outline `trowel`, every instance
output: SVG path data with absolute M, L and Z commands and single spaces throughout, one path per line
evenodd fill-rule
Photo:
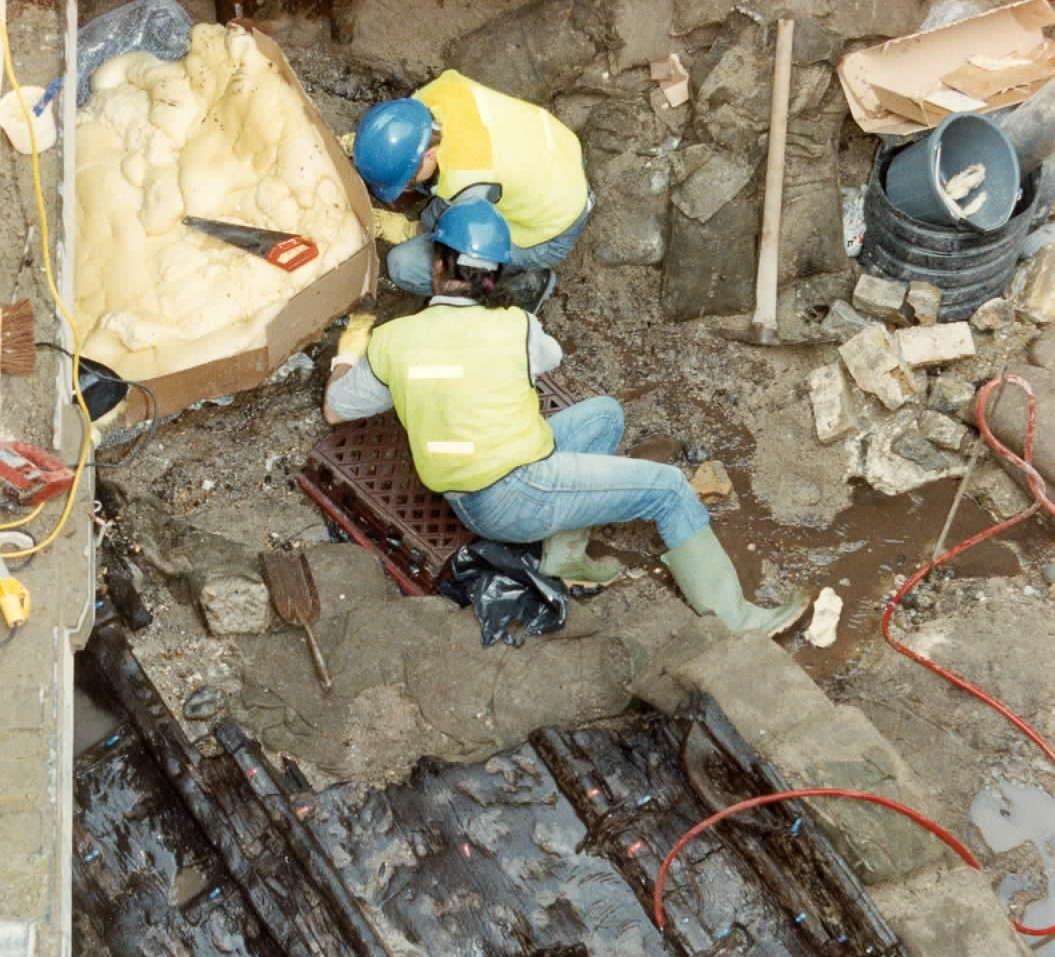
M 262 573 L 276 611 L 283 620 L 304 629 L 310 654 L 323 692 L 328 694 L 332 689 L 332 678 L 311 624 L 320 618 L 321 610 L 319 595 L 307 557 L 303 552 L 292 555 L 281 552 L 261 553 Z
M 184 225 L 212 236 L 262 258 L 287 272 L 292 272 L 318 256 L 318 248 L 312 239 L 295 234 L 188 216 L 182 220 Z

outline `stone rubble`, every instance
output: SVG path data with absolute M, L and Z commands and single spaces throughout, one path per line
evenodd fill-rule
M 813 408 L 816 430 L 819 441 L 826 444 L 834 441 L 855 429 L 855 421 L 852 396 L 840 363 L 837 362 L 814 369 L 809 378 L 810 397 Z
M 895 411 L 912 398 L 917 389 L 909 368 L 902 359 L 892 335 L 880 324 L 875 324 L 861 332 L 840 347 L 839 352 L 856 384 L 864 391 L 874 395 L 891 411 Z
M 717 460 L 711 460 L 700 465 L 689 483 L 699 496 L 705 500 L 713 498 L 721 498 L 728 497 L 733 490 L 733 484 L 723 463 Z
M 916 409 L 908 407 L 883 420 L 867 434 L 867 441 L 862 445 L 860 459 L 851 464 L 851 476 L 862 478 L 875 489 L 887 495 L 897 495 L 908 492 L 940 479 L 961 476 L 966 469 L 966 461 L 935 448 L 918 431 Z
M 921 413 L 919 420 L 920 431 L 925 438 L 940 448 L 956 452 L 960 451 L 969 432 L 968 427 L 945 414 L 932 410 L 927 410 Z
M 859 279 L 854 289 L 852 303 L 854 307 L 862 312 L 900 324 L 905 322 L 903 310 L 908 288 L 904 282 L 863 274 Z
M 1045 324 L 1055 320 L 1055 245 L 1044 246 L 1016 275 L 1013 298 L 1015 309 L 1022 316 L 1038 324 Z
M 909 430 L 897 436 L 891 443 L 891 450 L 898 455 L 916 464 L 925 470 L 933 472 L 942 472 L 955 463 L 952 459 L 938 448 L 919 431 Z
M 1049 327 L 1030 344 L 1029 357 L 1031 364 L 1055 372 L 1055 327 Z
M 929 409 L 951 415 L 959 415 L 973 400 L 975 393 L 975 389 L 973 385 L 961 376 L 954 373 L 944 373 L 931 380 L 927 402 Z
M 1014 323 L 1015 315 L 1014 305 L 1011 301 L 1001 297 L 996 297 L 982 304 L 975 312 L 969 320 L 971 326 L 978 331 L 990 332 L 1006 328 Z
M 922 327 L 937 324 L 942 298 L 942 291 L 935 285 L 920 281 L 911 281 L 908 286 L 906 301 L 912 319 Z
M 838 299 L 831 304 L 828 313 L 822 321 L 820 328 L 822 334 L 826 337 L 844 343 L 874 323 L 861 315 L 845 300 Z
M 969 324 L 964 321 L 927 327 L 914 327 L 899 329 L 896 333 L 897 346 L 904 361 L 912 368 L 918 368 L 945 364 L 975 355 L 976 349 Z

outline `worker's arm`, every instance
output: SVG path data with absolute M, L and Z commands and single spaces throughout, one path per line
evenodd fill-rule
M 529 325 L 528 339 L 529 368 L 532 381 L 539 375 L 547 373 L 558 367 L 563 357 L 562 349 L 558 341 L 544 331 L 537 317 L 532 314 L 528 314 Z
M 363 356 L 352 364 L 343 364 L 338 361 L 335 365 L 327 387 L 323 412 L 327 422 L 331 424 L 365 418 L 387 411 L 393 407 L 391 395 L 387 387 L 377 379 L 370 367 L 367 357 Z

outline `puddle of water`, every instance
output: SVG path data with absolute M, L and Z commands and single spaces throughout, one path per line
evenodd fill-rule
M 1006 852 L 1028 842 L 1036 848 L 1042 859 L 1047 881 L 1047 897 L 1031 904 L 1025 909 L 1022 920 L 1029 927 L 1045 927 L 1055 924 L 1055 797 L 1036 787 L 1002 780 L 995 788 L 986 788 L 975 797 L 970 809 L 970 819 L 980 831 L 989 847 L 996 853 Z M 1031 888 L 1030 883 L 1017 875 L 1009 875 L 1000 885 L 1001 896 L 1007 900 L 1018 891 Z M 1034 947 L 1034 952 L 1041 957 L 1055 957 L 1055 940 L 1047 940 Z
M 203 869 L 195 864 L 180 866 L 173 879 L 169 892 L 169 903 L 173 906 L 182 908 L 206 891 L 211 889 L 214 883 Z
M 78 756 L 91 747 L 110 735 L 121 724 L 121 719 L 108 703 L 106 694 L 99 685 L 97 677 L 86 664 L 84 656 L 79 653 L 75 658 L 74 716 L 74 755 Z
M 826 585 L 833 587 L 845 603 L 836 644 L 823 650 L 803 642 L 794 648 L 795 659 L 818 681 L 846 671 L 867 644 L 878 640 L 883 600 L 893 587 L 895 574 L 907 575 L 929 556 L 939 537 L 960 480 L 945 480 L 897 497 L 889 497 L 862 484 L 855 487 L 852 505 L 825 527 L 791 526 L 777 523 L 751 490 L 751 457 L 755 442 L 747 429 L 727 429 L 710 450 L 713 457 L 723 461 L 733 481 L 740 507 L 729 511 L 716 510 L 715 527 L 739 571 L 746 594 L 752 596 L 761 583 L 762 561 L 768 558 L 814 592 Z M 1017 542 L 1030 554 L 1044 547 L 1047 537 L 1029 522 L 994 540 L 984 542 L 956 560 L 952 566 L 959 577 L 1006 577 L 1022 571 L 1017 557 L 1005 542 Z M 993 519 L 969 497 L 964 498 L 948 537 L 948 547 L 991 525 Z

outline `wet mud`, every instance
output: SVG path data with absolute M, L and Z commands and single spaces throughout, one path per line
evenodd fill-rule
M 739 572 L 745 594 L 763 602 L 776 602 L 795 585 L 817 593 L 824 585 L 834 588 L 844 602 L 836 644 L 824 649 L 809 645 L 801 636 L 808 619 L 796 635 L 785 639 L 797 660 L 815 679 L 822 682 L 848 671 L 880 637 L 879 624 L 885 602 L 898 583 L 931 557 L 959 487 L 959 479 L 939 481 L 904 495 L 888 496 L 861 483 L 854 486 L 852 504 L 826 526 L 779 523 L 752 490 L 753 435 L 745 429 L 729 426 L 707 451 L 707 458 L 720 460 L 726 467 L 735 488 L 728 498 L 709 501 L 714 527 Z M 1028 523 L 970 550 L 952 564 L 953 574 L 967 578 L 1012 577 L 1023 571 L 1020 557 L 1041 556 L 1050 546 L 1050 536 L 1043 527 Z M 612 526 L 605 530 L 606 542 L 595 549 L 599 553 L 616 555 L 629 566 L 658 574 L 674 586 L 657 560 L 663 545 L 650 527 L 641 526 L 628 534 Z M 993 524 L 994 519 L 968 496 L 963 498 L 946 540 L 946 549 Z M 680 463 L 690 475 L 693 467 L 683 457 Z M 718 411 L 710 407 L 704 414 L 713 417 Z

